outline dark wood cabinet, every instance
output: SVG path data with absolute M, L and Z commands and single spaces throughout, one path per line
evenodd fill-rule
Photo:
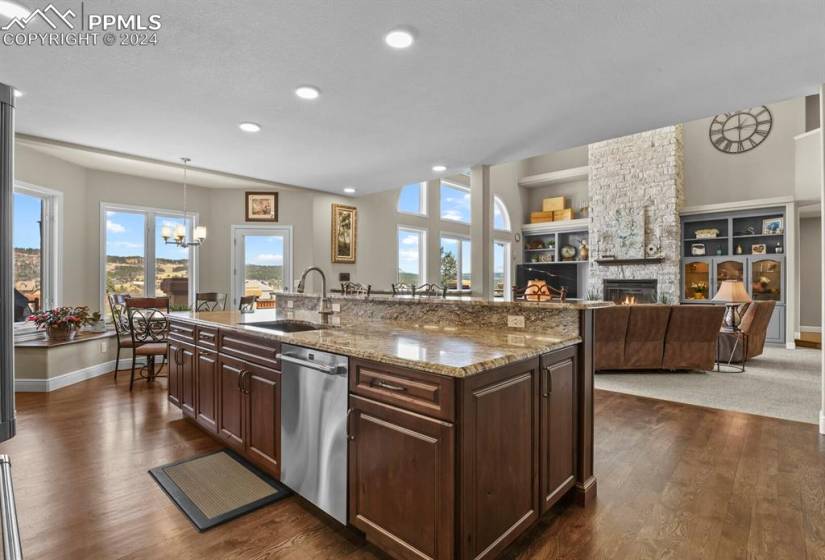
M 454 425 L 351 394 L 349 424 L 349 519 L 351 524 L 365 533 L 370 540 L 394 557 L 406 559 L 448 559 L 454 556 Z
M 196 350 L 195 346 L 190 344 L 181 342 L 178 354 L 178 368 L 179 374 L 178 378 L 180 386 L 180 405 L 184 415 L 195 417 L 196 386 L 196 367 L 195 354 Z
M 246 425 L 244 441 L 246 454 L 254 462 L 277 477 L 280 477 L 280 425 L 281 373 L 271 369 L 252 364 L 246 364 L 246 375 L 242 386 L 245 391 L 245 400 L 246 410 L 244 414 Z
M 542 502 L 542 513 L 544 513 L 574 486 L 576 473 L 576 391 L 577 359 L 575 347 L 544 355 L 541 359 L 540 442 L 540 483 Z
M 168 367 L 168 399 L 170 403 L 179 408 L 181 407 L 181 392 L 180 369 L 179 360 L 180 342 L 174 339 L 170 339 L 168 349 L 168 355 L 167 359 Z
M 227 445 L 239 451 L 243 451 L 244 445 L 244 393 L 241 386 L 245 373 L 244 363 L 240 360 L 219 354 L 218 361 L 218 384 L 219 388 L 218 395 L 219 400 L 218 411 L 218 435 Z
M 196 378 L 196 422 L 212 433 L 218 433 L 217 413 L 218 407 L 218 359 L 215 351 L 196 348 L 196 366 L 195 370 Z
M 494 558 L 539 517 L 539 362 L 537 358 L 462 379 L 459 454 L 462 467 L 459 495 L 460 557 L 464 559 Z

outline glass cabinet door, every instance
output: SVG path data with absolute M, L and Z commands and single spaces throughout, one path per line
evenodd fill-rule
M 722 282 L 726 280 L 736 280 L 744 282 L 745 278 L 745 264 L 744 259 L 738 260 L 729 258 L 722 260 L 714 260 L 715 289 L 714 293 L 718 292 Z
M 686 260 L 683 266 L 683 292 L 685 300 L 706 300 L 710 298 L 709 292 L 711 283 L 711 269 L 709 260 Z
M 753 300 L 758 300 L 763 301 L 767 300 L 780 301 L 784 300 L 783 272 L 782 268 L 785 261 L 781 259 L 767 257 L 765 258 L 755 258 L 751 260 L 751 296 Z

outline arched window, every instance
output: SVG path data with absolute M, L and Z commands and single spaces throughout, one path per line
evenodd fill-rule
M 442 220 L 457 222 L 467 224 L 471 223 L 470 192 L 469 188 L 441 180 L 440 189 L 440 216 Z
M 418 215 L 426 215 L 426 182 L 406 184 L 400 191 L 398 201 L 397 210 L 402 213 Z
M 509 213 L 503 201 L 498 196 L 494 196 L 493 221 L 494 230 L 511 232 L 511 225 Z

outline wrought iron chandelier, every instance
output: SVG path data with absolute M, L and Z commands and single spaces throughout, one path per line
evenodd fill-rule
M 187 210 L 187 175 L 190 158 L 184 157 L 180 159 L 183 163 L 183 224 L 177 225 L 174 229 L 173 233 L 171 226 L 162 226 L 161 235 L 166 245 L 175 245 L 184 248 L 201 246 L 205 242 L 207 235 L 207 230 L 205 226 L 197 226 L 193 228 L 192 240 L 187 242 L 187 219 L 188 215 Z

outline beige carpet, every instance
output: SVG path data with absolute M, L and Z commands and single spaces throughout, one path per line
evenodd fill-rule
M 767 347 L 763 355 L 748 363 L 744 373 L 692 372 L 684 373 L 646 373 L 638 372 L 595 374 L 595 388 L 600 389 L 727 410 L 731 410 L 810 423 L 818 424 L 821 391 L 820 350 L 804 349 L 789 350 L 776 347 Z

